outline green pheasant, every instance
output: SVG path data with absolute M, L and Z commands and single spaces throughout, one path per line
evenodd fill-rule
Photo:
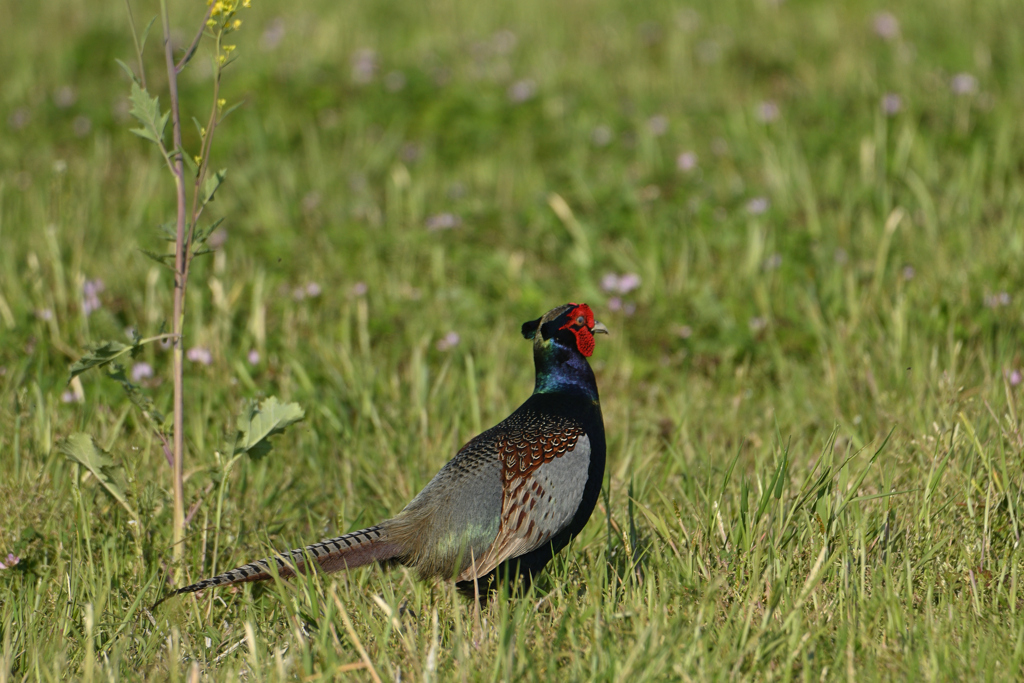
M 464 592 L 491 586 L 495 577 L 503 574 L 528 581 L 584 527 L 594 509 L 603 480 L 606 452 L 604 428 L 595 376 L 587 360 L 595 348 L 594 333 L 608 333 L 586 304 L 568 303 L 522 325 L 522 336 L 533 341 L 536 376 L 534 393 L 505 420 L 469 441 L 398 515 L 376 525 L 248 564 L 171 592 L 167 597 L 226 585 L 270 579 L 272 562 L 279 577 L 292 577 L 312 562 L 324 573 L 355 568 L 369 563 L 394 561 L 415 568 L 421 577 L 453 579 Z

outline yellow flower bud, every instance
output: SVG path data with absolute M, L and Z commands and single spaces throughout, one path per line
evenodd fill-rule
M 224 45 L 223 48 L 224 51 L 229 53 L 235 50 L 236 46 L 234 45 Z
M 201 165 L 201 156 L 197 155 L 195 155 L 194 158 L 194 160 L 197 166 L 200 165 Z
M 221 98 L 217 100 L 217 106 L 218 108 L 222 108 L 224 107 L 226 103 L 226 99 Z
M 239 29 L 242 23 L 241 19 L 236 19 L 233 23 L 233 25 L 232 25 L 235 30 Z

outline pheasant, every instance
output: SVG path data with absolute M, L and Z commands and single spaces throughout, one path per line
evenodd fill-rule
M 311 560 L 324 573 L 356 568 L 374 562 L 396 562 L 415 568 L 421 578 L 453 579 L 464 594 L 493 587 L 496 577 L 520 578 L 525 584 L 582 530 L 594 509 L 603 480 L 606 452 L 604 428 L 595 376 L 586 359 L 595 351 L 594 333 L 608 333 L 587 304 L 568 303 L 522 325 L 522 337 L 533 341 L 535 384 L 534 394 L 505 420 L 469 441 L 396 517 L 367 528 L 248 564 L 173 591 L 164 598 L 220 586 L 271 579 L 271 562 L 279 577 L 288 578 L 304 571 Z

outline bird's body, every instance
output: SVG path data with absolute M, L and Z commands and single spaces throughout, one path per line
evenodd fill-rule
M 224 585 L 272 578 L 271 562 L 280 578 L 304 571 L 310 558 L 324 572 L 355 568 L 372 562 L 396 561 L 416 569 L 423 579 L 434 577 L 454 580 L 467 591 L 485 587 L 499 573 L 531 578 L 583 528 L 595 507 L 603 479 L 605 460 L 605 436 L 596 382 L 586 359 L 594 349 L 593 332 L 606 332 L 586 304 L 566 304 L 523 326 L 523 336 L 534 341 L 536 384 L 534 394 L 502 422 L 469 441 L 398 515 L 375 526 L 255 562 L 174 591 L 173 595 Z

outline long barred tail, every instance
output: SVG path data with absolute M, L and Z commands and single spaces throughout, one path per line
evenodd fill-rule
M 271 579 L 270 563 L 275 561 L 278 577 L 289 578 L 295 576 L 296 572 L 304 572 L 308 555 L 315 561 L 318 569 L 327 573 L 359 567 L 374 561 L 383 561 L 397 557 L 402 552 L 397 544 L 388 541 L 386 530 L 381 524 L 280 554 L 274 557 L 262 559 L 173 591 L 154 604 L 152 610 L 165 600 L 180 594 L 196 592 L 211 588 L 241 583 Z

